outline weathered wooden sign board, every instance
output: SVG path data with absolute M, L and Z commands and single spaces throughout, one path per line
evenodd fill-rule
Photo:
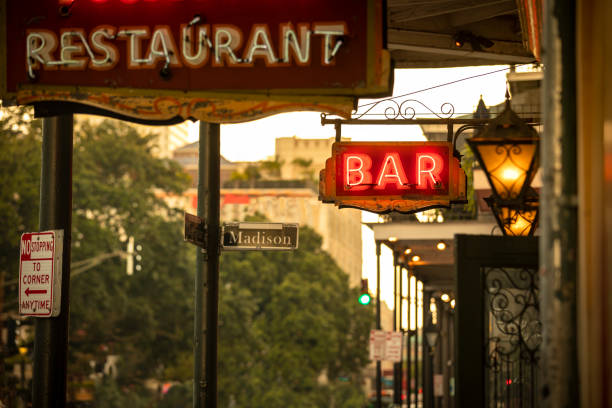
M 149 121 L 177 120 L 193 118 L 214 122 L 239 122 L 291 110 L 314 110 L 349 116 L 356 98 L 390 95 L 392 79 L 388 52 L 383 49 L 382 33 L 384 28 L 382 0 L 313 0 L 306 2 L 231 0 L 40 0 L 35 2 L 2 1 L 0 5 L 0 99 L 22 104 L 64 101 L 77 110 L 84 108 Z

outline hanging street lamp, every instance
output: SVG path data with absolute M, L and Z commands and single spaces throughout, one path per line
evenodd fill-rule
M 530 186 L 539 166 L 539 137 L 537 131 L 526 123 L 511 109 L 509 96 L 507 93 L 504 110 L 486 125 L 483 130 L 467 141 L 475 156 L 486 175 L 493 192 L 491 196 L 485 199 L 492 211 L 504 235 L 533 235 L 537 226 L 538 216 L 538 195 Z
M 485 202 L 489 205 L 504 235 L 515 236 L 530 236 L 534 234 L 538 221 L 538 210 L 539 205 L 537 193 L 530 187 L 526 192 L 523 202 L 513 203 L 509 203 L 502 200 L 497 200 L 492 196 L 485 198 Z

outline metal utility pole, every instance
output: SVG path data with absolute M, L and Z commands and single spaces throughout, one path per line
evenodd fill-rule
M 71 236 L 72 196 L 73 120 L 73 114 L 68 114 L 44 119 L 43 126 L 42 161 L 40 193 L 39 227 L 40 231 L 64 229 L 61 280 L 61 310 L 58 317 L 35 318 L 34 366 L 33 377 L 33 406 L 39 408 L 66 407 L 66 389 L 67 365 L 69 309 L 70 262 Z
M 393 266 L 394 270 L 394 309 L 393 314 L 394 318 L 393 327 L 394 332 L 401 331 L 401 282 L 401 268 L 399 264 L 399 256 L 398 252 L 394 252 L 394 262 Z M 401 379 L 400 375 L 401 371 L 401 359 L 400 362 L 393 364 L 393 398 L 394 404 L 401 404 Z
M 197 215 L 205 219 L 207 231 L 205 251 L 198 248 L 195 284 L 196 288 L 195 299 L 194 379 L 193 408 L 216 408 L 218 403 L 217 391 L 218 377 L 218 311 L 219 289 L 220 219 L 220 124 L 200 122 L 198 186 L 198 202 Z
M 377 268 L 376 283 L 377 281 L 376 298 L 376 329 L 381 331 L 381 319 L 380 280 L 380 272 L 381 264 L 380 266 L 381 250 L 381 242 L 377 241 L 376 244 Z M 382 382 L 381 361 L 377 359 L 376 364 L 376 408 L 382 408 Z
M 404 302 L 403 293 L 403 266 L 401 263 L 398 265 L 399 283 L 399 311 L 398 315 L 399 323 L 399 332 L 402 333 L 402 341 L 404 332 L 402 324 L 403 322 L 403 300 Z M 398 364 L 398 380 L 399 386 L 398 385 L 399 394 L 399 398 L 398 403 L 401 407 L 402 402 L 403 390 L 403 372 L 402 368 L 403 364 L 403 352 L 401 352 L 401 358 Z
M 581 286 L 577 279 L 578 215 L 577 152 L 577 133 L 576 74 L 577 67 L 576 38 L 576 23 L 577 3 L 554 0 L 545 2 L 544 14 L 546 19 L 544 26 L 545 43 L 544 64 L 547 68 L 543 86 L 544 128 L 545 134 L 542 138 L 542 191 L 539 207 L 548 210 L 542 212 L 540 242 L 540 267 L 541 273 L 539 298 L 542 327 L 542 379 L 539 406 L 545 407 L 580 406 L 580 383 L 578 353 L 577 288 Z
M 412 267 L 409 263 L 409 268 L 407 272 L 407 326 L 406 330 L 407 334 L 406 342 L 407 356 L 407 367 L 406 371 L 407 387 L 407 406 L 410 408 L 412 399 L 412 342 L 411 319 L 411 304 L 412 300 L 411 295 L 411 285 Z

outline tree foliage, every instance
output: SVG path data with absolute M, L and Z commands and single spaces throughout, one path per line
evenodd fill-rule
M 25 232 L 32 231 L 38 229 L 39 187 L 41 156 L 41 121 L 32 119 L 32 111 L 27 108 L 3 108 L 0 112 L 0 275 L 4 273 L 6 282 L 15 282 L 8 285 L 5 298 L 6 304 L 0 306 L 3 310 L 17 307 L 15 303 L 17 283 L 14 273 L 19 267 L 19 255 L 20 235 Z
M 315 173 L 313 167 L 312 169 L 312 164 L 313 160 L 299 157 L 293 160 L 292 163 L 293 165 L 297 166 L 302 174 L 302 178 L 305 180 L 310 180 L 314 179 Z
M 193 363 L 193 306 L 195 249 L 183 243 L 181 216 L 164 201 L 164 195 L 181 193 L 189 184 L 188 176 L 174 162 L 153 157 L 154 136 L 140 135 L 132 128 L 120 122 L 105 120 L 94 124 L 79 120 L 75 126 L 73 181 L 72 263 L 84 261 L 126 249 L 126 240 L 131 235 L 142 248 L 142 268 L 127 276 L 124 258 L 113 257 L 71 278 L 70 309 L 69 383 L 100 377 L 95 394 L 97 406 L 154 406 L 157 400 L 143 385 L 150 379 L 181 382 L 159 402 L 160 406 L 188 406 Z M 300 249 L 290 252 L 254 252 L 224 253 L 221 260 L 220 295 L 220 368 L 219 399 L 223 407 L 363 407 L 362 373 L 367 360 L 367 344 L 373 310 L 357 304 L 357 289 L 349 289 L 347 277 L 321 248 L 321 238 L 307 227 L 300 230 Z M 0 117 L 1 242 L 0 258 L 12 278 L 17 276 L 20 232 L 37 230 L 40 165 L 40 123 L 29 119 L 26 110 L 19 109 Z M 120 357 L 111 376 L 101 372 L 111 355 Z M 7 305 L 16 310 L 15 292 L 7 294 Z
M 281 175 L 281 169 L 285 161 L 277 157 L 273 158 L 273 159 L 260 162 L 260 167 L 261 171 L 265 173 L 268 178 L 279 178 Z
M 372 309 L 357 305 L 357 289 L 349 289 L 347 275 L 340 270 L 328 254 L 321 250 L 321 238 L 307 227 L 300 230 L 300 249 L 290 253 L 263 252 L 227 253 L 222 257 L 220 324 L 221 351 L 220 364 L 220 399 L 222 406 L 281 407 L 359 407 L 363 405 L 361 372 L 368 359 L 366 351 L 370 327 Z M 350 378 L 349 382 L 342 382 L 339 377 Z
M 163 379 L 164 369 L 174 364 L 181 351 L 191 349 L 193 313 L 193 255 L 183 243 L 180 214 L 166 205 L 163 195 L 182 192 L 188 185 L 188 176 L 172 161 L 155 158 L 151 152 L 154 147 L 153 135 L 142 136 L 133 128 L 114 121 L 105 120 L 95 126 L 88 122 L 81 123 L 75 135 L 74 162 L 73 261 L 125 249 L 127 237 L 132 236 L 141 248 L 142 268 L 131 276 L 126 276 L 125 261 L 119 258 L 109 260 L 71 280 L 71 371 L 76 375 L 89 372 L 89 361 L 104 361 L 108 355 L 119 355 L 118 384 L 139 384 L 147 378 Z

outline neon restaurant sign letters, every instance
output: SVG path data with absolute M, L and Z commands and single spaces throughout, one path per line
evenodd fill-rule
M 378 213 L 385 213 L 390 211 L 413 212 L 435 207 L 446 207 L 455 202 L 466 202 L 466 179 L 458 158 L 453 155 L 452 143 L 443 142 L 401 142 L 397 143 L 379 142 L 336 142 L 332 147 L 332 157 L 327 160 L 325 169 L 321 171 L 319 194 L 321 202 L 334 203 L 340 207 L 354 207 Z
M 274 113 L 263 101 L 282 101 L 286 107 L 271 109 L 328 111 L 345 116 L 349 115 L 356 97 L 386 95 L 390 93 L 391 76 L 388 51 L 382 49 L 382 0 L 311 0 L 307 2 L 232 0 L 39 0 L 35 2 L 0 2 L 0 43 L 5 51 L 0 58 L 0 97 L 23 104 L 57 100 L 88 105 L 146 119 L 147 106 L 143 106 L 143 97 L 149 97 L 151 119 L 161 119 L 165 116 L 197 117 L 198 110 L 212 111 L 212 121 L 221 122 L 228 107 L 220 101 L 234 100 L 233 110 L 245 109 L 237 102 L 255 101 L 260 116 Z M 226 121 L 241 121 L 255 118 L 238 114 Z
M 256 60 L 261 59 L 266 67 L 312 66 L 312 47 L 318 45 L 321 49 L 320 66 L 333 66 L 337 55 L 344 43 L 342 38 L 347 32 L 345 23 L 322 22 L 313 24 L 288 22 L 278 25 L 278 50 L 274 47 L 269 24 L 253 24 L 248 33 L 243 33 L 241 29 L 229 24 L 198 24 L 202 17 L 196 16 L 191 22 L 180 26 L 180 40 L 175 39 L 169 26 L 148 27 L 144 26 L 128 26 L 118 27 L 110 25 L 98 26 L 88 33 L 81 29 L 63 30 L 59 33 L 45 30 L 26 30 L 26 63 L 30 79 L 35 80 L 39 69 L 50 70 L 82 71 L 89 70 L 109 70 L 124 62 L 128 70 L 155 69 L 161 65 L 164 69 L 186 67 L 197 69 L 206 65 L 219 68 L 226 67 L 253 67 Z M 118 43 L 124 41 L 125 55 L 121 55 Z M 212 84 L 202 81 L 203 88 Z M 148 42 L 147 49 L 142 48 Z

